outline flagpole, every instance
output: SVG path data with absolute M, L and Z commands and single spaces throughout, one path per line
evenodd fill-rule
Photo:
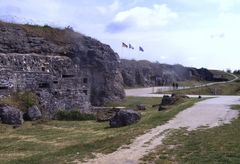
M 121 45 L 121 56 L 123 56 L 123 47 Z
M 128 53 L 130 57 L 130 48 L 128 48 L 128 52 L 129 51 Z

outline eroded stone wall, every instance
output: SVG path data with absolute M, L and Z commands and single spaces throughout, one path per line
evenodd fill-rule
M 15 54 L 17 53 L 6 54 L 0 53 L 0 95 L 9 94 L 13 92 L 24 91 L 33 91 L 39 96 L 40 100 L 40 104 L 43 110 L 44 110 L 43 114 L 47 117 L 52 117 L 57 110 L 78 109 L 83 112 L 89 112 L 90 100 L 90 88 L 89 73 L 88 69 L 84 68 L 79 65 L 74 63 L 69 57 L 63 56 L 59 56 L 31 54 Z
M 125 95 L 122 76 L 120 70 L 120 65 L 119 56 L 113 51 L 109 45 L 104 44 L 93 38 L 81 34 L 69 29 L 58 29 L 47 26 L 23 25 L 1 22 L 0 20 L 0 53 L 9 54 L 9 53 L 28 54 L 34 53 L 39 55 L 42 60 L 46 56 L 65 56 L 72 60 L 71 65 L 78 65 L 78 67 L 85 68 L 89 75 L 89 83 L 91 86 L 91 90 L 89 91 L 91 104 L 95 106 L 100 106 L 113 101 L 119 101 L 124 99 Z M 61 68 L 58 67 L 51 70 L 56 71 Z M 56 66 L 58 61 L 54 61 Z M 40 69 L 41 65 L 36 68 Z M 64 71 L 64 67 L 62 71 Z

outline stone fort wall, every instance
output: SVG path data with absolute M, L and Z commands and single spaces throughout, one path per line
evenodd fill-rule
M 78 109 L 83 112 L 89 111 L 90 103 L 90 89 L 89 74 L 88 69 L 84 68 L 74 63 L 69 57 L 63 56 L 40 55 L 36 54 L 15 54 L 17 53 L 6 54 L 0 53 L 0 95 L 7 95 L 15 92 L 22 91 L 33 91 L 39 96 L 40 100 L 40 105 L 43 109 L 47 109 L 43 114 L 47 117 L 51 117 L 55 112 L 59 110 Z

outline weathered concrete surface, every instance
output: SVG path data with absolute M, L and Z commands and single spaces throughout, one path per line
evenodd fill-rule
M 90 104 L 90 98 L 89 93 L 90 88 L 89 84 L 84 82 L 84 78 L 88 78 L 88 72 L 86 69 L 82 69 L 76 64 L 68 57 L 64 56 L 59 56 L 32 54 L 21 54 L 17 53 L 9 54 L 4 54 L 0 53 L 0 68 L 1 84 L 0 93 L 5 95 L 21 91 L 32 91 L 36 93 L 39 97 L 40 105 L 43 110 L 43 116 L 47 118 L 52 118 L 55 113 L 59 110 L 75 108 L 79 108 L 83 112 L 88 111 Z
M 33 90 L 41 88 L 45 92 L 37 92 L 42 102 L 42 106 L 48 106 L 49 103 L 56 108 L 72 108 L 79 105 L 86 110 L 89 103 L 96 106 L 101 105 L 107 102 L 120 100 L 125 97 L 123 85 L 123 80 L 120 72 L 119 57 L 110 47 L 94 39 L 75 32 L 71 28 L 63 29 L 58 29 L 47 26 L 42 27 L 29 25 L 20 25 L 0 22 L 0 57 L 1 83 L 0 88 L 7 90 L 11 90 L 16 91 L 17 89 L 24 90 L 26 89 Z M 55 109 L 50 108 L 48 112 L 52 113 Z
M 46 26 L 45 27 L 26 25 L 20 25 L 4 23 L 0 22 L 0 52 L 5 53 L 19 53 L 23 54 L 34 53 L 39 54 L 43 56 L 47 55 L 58 56 L 65 56 L 70 58 L 75 65 L 76 63 L 79 67 L 88 69 L 90 74 L 89 78 L 89 82 L 91 85 L 91 101 L 93 105 L 105 103 L 106 101 L 120 99 L 124 97 L 123 82 L 119 68 L 120 67 L 119 62 L 120 62 L 119 57 L 110 47 L 109 45 L 102 44 L 102 43 L 94 39 L 75 32 L 70 29 L 56 29 Z
M 188 80 L 205 80 L 212 81 L 216 80 L 213 75 L 209 70 L 202 68 L 200 69 L 185 67 L 181 65 L 172 65 L 156 63 L 153 63 L 149 61 L 145 60 L 135 61 L 137 60 L 131 60 L 121 59 L 121 72 L 123 77 L 124 85 L 128 87 L 144 86 L 145 87 L 149 86 L 162 85 L 166 85 L 171 84 L 174 82 Z

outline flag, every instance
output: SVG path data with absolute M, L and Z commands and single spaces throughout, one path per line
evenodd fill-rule
M 127 48 L 128 48 L 128 45 L 123 42 L 122 43 L 122 47 Z
M 132 49 L 134 49 L 134 47 L 130 44 L 129 43 L 129 48 Z
M 144 50 L 140 45 L 139 50 L 140 51 L 144 52 Z

